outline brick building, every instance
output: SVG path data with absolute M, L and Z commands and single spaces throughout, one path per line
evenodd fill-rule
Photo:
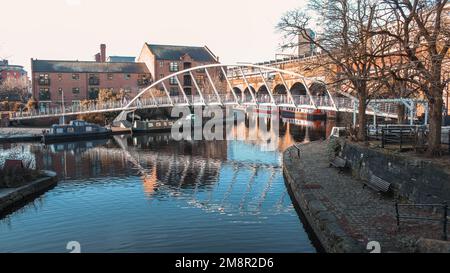
M 105 62 L 106 58 L 104 55 L 106 51 L 102 44 L 100 56 L 96 56 L 97 61 L 73 61 L 43 60 L 31 59 L 32 75 L 32 83 L 33 95 L 38 102 L 40 110 L 47 107 L 61 105 L 62 101 L 69 106 L 80 102 L 87 99 L 94 100 L 98 98 L 98 93 L 100 89 L 109 89 L 114 92 L 125 91 L 129 97 L 133 97 L 141 90 L 151 83 L 151 75 L 148 68 L 144 63 L 132 62 Z
M 145 43 L 137 60 L 139 62 L 144 62 L 153 76 L 153 80 L 156 81 L 161 79 L 169 75 L 185 69 L 203 65 L 219 63 L 219 58 L 206 46 L 202 47 L 186 46 L 164 45 L 149 44 Z M 185 74 L 179 77 L 179 80 L 184 90 L 187 95 L 195 95 L 196 90 L 193 84 L 191 76 L 189 74 Z M 204 72 L 205 71 L 192 71 L 192 73 L 201 89 L 208 81 Z M 169 92 L 173 95 L 177 95 L 180 93 L 176 78 L 171 78 L 168 82 L 168 84 L 164 83 L 167 87 Z M 212 78 L 221 71 L 213 72 Z
M 13 65 L 9 64 L 8 60 L 0 60 L 0 82 L 5 80 L 9 78 L 19 79 L 23 77 L 27 78 L 27 72 L 25 71 L 23 66 L 17 65 Z
M 17 101 L 21 101 L 29 92 L 29 86 L 27 72 L 25 71 L 23 66 L 17 65 L 13 65 L 9 64 L 8 60 L 0 60 L 0 100 Z

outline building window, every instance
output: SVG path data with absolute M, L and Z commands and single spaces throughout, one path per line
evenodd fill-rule
M 50 81 L 49 76 L 48 74 L 40 74 L 39 77 L 39 81 L 38 79 L 39 85 L 50 85 Z
M 60 72 L 58 75 L 58 80 L 61 81 L 62 79 L 62 75 Z
M 197 75 L 196 78 L 196 82 L 197 82 L 199 86 L 204 86 L 205 82 L 205 77 L 201 75 Z
M 108 73 L 107 75 L 107 79 L 110 80 L 114 79 L 113 78 L 113 74 L 112 73 Z
M 51 99 L 50 92 L 49 88 L 40 88 L 39 91 L 39 100 L 49 100 Z
M 76 87 L 74 88 L 72 88 L 72 94 L 79 94 L 80 92 L 80 88 Z
M 160 68 L 163 68 L 164 67 L 164 63 L 165 62 L 161 61 L 159 63 Z
M 79 80 L 80 79 L 80 75 L 77 73 L 73 73 L 72 75 L 72 79 L 75 80 Z
M 190 69 L 192 66 L 191 62 L 186 62 L 183 64 L 184 68 L 185 69 Z
M 171 62 L 169 67 L 169 71 L 172 72 L 178 72 L 179 70 L 179 66 L 178 62 Z
M 89 79 L 88 77 L 89 85 L 99 85 L 100 83 L 98 74 L 89 74 Z
M 176 76 L 174 76 L 169 79 L 169 83 L 172 85 L 177 85 L 177 80 Z
M 160 74 L 160 79 L 163 79 L 164 78 L 164 74 Z
M 95 100 L 98 99 L 99 89 L 100 88 L 95 87 L 91 87 L 89 90 L 88 98 L 91 100 Z
M 129 74 L 124 74 L 124 78 L 127 80 L 129 80 L 131 77 L 131 75 Z
M 179 94 L 178 88 L 172 88 L 174 87 L 170 88 L 169 93 L 170 91 L 170 96 L 178 96 Z

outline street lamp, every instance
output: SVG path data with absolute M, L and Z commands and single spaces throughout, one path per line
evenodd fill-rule
M 64 93 L 63 89 L 61 89 L 61 93 L 62 109 L 63 113 L 62 118 L 62 123 L 65 124 L 65 110 L 64 97 Z

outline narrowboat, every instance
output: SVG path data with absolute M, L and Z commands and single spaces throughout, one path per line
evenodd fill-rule
M 133 133 L 142 133 L 159 132 L 170 131 L 173 125 L 174 125 L 174 121 L 168 120 L 149 120 L 143 121 L 135 120 L 133 124 L 132 129 Z
M 293 119 L 297 119 L 311 121 L 323 121 L 327 119 L 327 115 L 326 112 L 318 109 L 304 109 L 292 107 L 282 107 L 280 113 L 281 111 L 281 113 L 282 118 Z
M 42 136 L 42 143 L 51 143 L 73 141 L 81 140 L 86 139 L 101 138 L 105 138 L 110 136 L 112 132 L 111 130 L 96 124 L 92 124 L 85 121 L 79 120 L 74 120 L 67 124 L 53 124 L 49 130 L 44 130 Z

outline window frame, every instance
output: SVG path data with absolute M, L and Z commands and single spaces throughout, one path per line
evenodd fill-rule
M 79 87 L 73 87 L 72 90 L 72 94 L 75 95 L 76 95 L 80 94 L 80 90 L 81 91 Z
M 175 62 L 174 60 L 174 62 L 170 62 L 169 65 L 169 71 L 172 72 L 178 72 L 180 67 L 179 66 L 179 62 Z

